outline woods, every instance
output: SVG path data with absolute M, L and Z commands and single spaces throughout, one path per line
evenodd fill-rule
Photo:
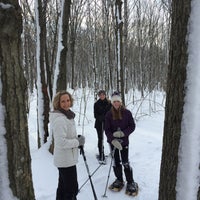
M 28 131 L 27 116 L 29 112 L 29 96 L 37 90 L 37 111 L 38 149 L 47 142 L 49 135 L 49 112 L 52 106 L 52 99 L 57 90 L 62 90 L 82 88 L 90 88 L 94 94 L 94 100 L 99 89 L 105 89 L 109 95 L 115 90 L 120 90 L 123 102 L 126 106 L 125 96 L 130 91 L 140 91 L 141 98 L 145 98 L 145 93 L 150 93 L 155 90 L 166 92 L 166 103 L 162 157 L 160 176 L 159 200 L 175 200 L 177 195 L 176 186 L 180 143 L 182 130 L 181 128 L 186 90 L 185 86 L 187 77 L 188 51 L 188 44 L 187 37 L 189 33 L 188 26 L 191 9 L 191 0 L 176 1 L 140 0 L 125 1 L 117 0 L 40 0 L 30 1 L 0 0 L 0 67 L 1 83 L 0 92 L 3 117 L 2 122 L 6 131 L 2 134 L 6 142 L 8 169 L 8 177 L 13 195 L 22 200 L 35 199 L 34 195 L 31 171 L 31 161 L 28 137 Z M 131 101 L 134 105 L 134 94 Z
M 63 17 L 69 24 L 69 28 L 65 21 L 65 36 L 63 38 L 62 44 L 65 50 L 66 58 L 66 65 L 62 70 L 62 76 L 66 73 L 66 87 L 77 88 L 83 87 L 102 88 L 109 90 L 119 89 L 120 84 L 124 84 L 124 91 L 128 91 L 131 88 L 138 88 L 143 90 L 156 87 L 162 89 L 165 85 L 166 74 L 168 61 L 167 58 L 169 32 L 168 28 L 170 23 L 169 18 L 169 13 L 162 3 L 158 3 L 154 1 L 150 4 L 138 1 L 128 2 L 104 0 L 105 1 L 72 1 L 71 4 L 70 18 Z M 42 42 L 46 41 L 46 57 L 45 64 L 49 64 L 50 67 L 46 67 L 47 74 L 51 74 L 51 82 L 54 82 L 54 70 L 59 58 L 56 51 L 60 49 L 59 32 L 60 23 L 58 19 L 62 15 L 61 2 L 57 1 L 49 1 L 41 14 L 46 16 L 46 35 Z M 35 23 L 34 12 L 32 9 L 32 13 L 23 16 L 26 22 L 24 29 L 35 32 Z M 33 5 L 29 5 L 28 2 L 22 2 L 24 10 L 24 14 L 30 10 Z M 25 46 L 25 49 L 34 45 L 33 51 L 26 51 L 32 54 L 36 48 L 36 44 L 31 41 L 32 45 Z M 123 68 L 126 63 L 126 68 L 120 71 L 120 64 Z M 33 60 L 36 56 L 26 55 Z M 140 80 L 141 74 L 144 80 Z M 30 37 L 26 33 L 25 37 Z M 59 78 L 60 82 L 64 78 Z M 149 73 L 152 74 L 149 78 Z

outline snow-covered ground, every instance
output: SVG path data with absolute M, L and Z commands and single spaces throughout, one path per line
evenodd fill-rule
M 139 193 L 137 197 L 134 197 L 135 200 L 158 200 L 158 191 L 162 141 L 164 114 L 164 108 L 156 104 L 156 109 L 160 112 L 152 112 L 149 116 L 149 107 L 150 101 L 144 101 L 138 112 L 139 103 L 133 104 L 127 100 L 128 109 L 132 111 L 134 117 L 136 112 L 139 120 L 136 121 L 136 129 L 130 137 L 130 162 L 133 169 L 134 180 L 139 183 Z M 37 149 L 36 118 L 36 97 L 32 97 L 30 107 L 29 122 L 30 140 L 30 144 L 32 160 L 32 171 L 34 187 L 36 198 L 36 200 L 55 200 L 55 196 L 57 185 L 58 173 L 57 169 L 53 164 L 53 156 L 47 151 L 48 144 L 43 145 L 40 149 Z M 86 143 L 84 148 L 88 166 L 91 174 L 97 169 L 99 165 L 96 159 L 97 147 L 97 136 L 96 131 L 94 128 L 94 124 L 93 109 L 94 99 L 90 92 L 86 90 L 86 99 L 87 97 L 85 119 L 83 119 L 84 113 L 84 103 L 80 109 L 82 92 L 79 90 L 74 93 L 75 103 L 73 110 L 76 114 L 77 130 L 78 134 L 83 134 L 86 138 Z M 95 173 L 92 177 L 92 181 L 94 185 L 95 191 L 98 199 L 106 199 L 102 196 L 106 194 L 108 200 L 109 199 L 124 200 L 134 198 L 129 196 L 125 195 L 125 187 L 118 193 L 113 192 L 108 189 L 105 190 L 110 165 L 111 161 L 109 156 L 107 160 L 107 165 L 102 165 Z M 78 200 L 90 200 L 94 199 L 90 181 L 87 182 L 83 187 L 82 186 L 89 177 L 86 168 L 82 155 L 79 155 L 79 162 L 77 165 L 79 188 L 81 187 L 80 193 L 77 195 Z M 158 93 L 154 99 L 157 103 L 162 103 L 163 97 L 161 93 Z M 112 169 L 109 178 L 109 184 L 115 179 Z M 104 141 L 106 154 L 110 154 L 108 143 Z M 147 114 L 142 117 L 138 117 L 143 114 Z M 155 103 L 151 105 L 154 107 Z

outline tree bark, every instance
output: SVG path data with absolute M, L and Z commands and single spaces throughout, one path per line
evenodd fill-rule
M 166 108 L 165 113 L 164 132 L 163 143 L 162 156 L 160 176 L 159 195 L 159 200 L 176 200 L 176 182 L 178 162 L 178 154 L 181 132 L 181 126 L 183 111 L 185 91 L 184 85 L 186 80 L 186 66 L 188 61 L 187 46 L 188 46 L 186 38 L 187 34 L 187 28 L 190 11 L 190 6 L 191 0 L 179 1 L 172 1 L 172 23 L 170 43 L 169 62 L 168 76 L 167 87 Z
M 6 8 L 0 7 L 0 60 L 2 87 L 2 102 L 5 107 L 5 121 L 7 148 L 8 170 L 9 177 L 10 183 L 10 187 L 14 195 L 21 200 L 31 200 L 35 199 L 32 181 L 31 164 L 31 160 L 29 148 L 28 135 L 27 112 L 26 108 L 27 102 L 27 84 L 25 79 L 24 74 L 22 63 L 21 32 L 22 34 L 22 22 L 21 9 L 17 1 L 12 0 L 8 1 L 8 0 L 3 3 L 11 5 Z
M 125 106 L 124 88 L 124 74 L 123 57 L 123 29 L 122 12 L 122 1 L 120 0 L 116 0 L 115 5 L 115 9 L 116 27 L 115 33 L 116 39 L 116 51 L 117 69 L 117 90 L 121 91 L 122 101 Z
M 62 28 L 62 42 L 63 48 L 61 52 L 60 58 L 59 71 L 57 82 L 57 91 L 62 90 L 66 90 L 67 84 L 66 74 L 67 72 L 67 52 L 68 48 L 67 47 L 68 43 L 67 42 L 69 26 L 70 8 L 71 4 L 71 0 L 66 0 L 68 1 L 64 1 L 63 16 L 62 23 L 63 21 Z
M 49 109 L 50 111 L 49 104 L 49 98 L 47 80 L 49 81 L 49 76 L 48 78 L 49 72 L 48 73 L 47 68 L 48 70 L 50 69 L 47 63 L 46 38 L 46 4 L 47 2 L 46 1 L 38 0 L 38 8 L 39 16 L 40 34 L 40 58 L 39 60 L 41 73 L 40 74 L 41 84 L 42 90 L 41 88 L 43 99 L 43 118 L 44 136 L 44 141 L 40 142 L 42 144 L 46 142 L 49 135 L 48 129 L 49 117 Z

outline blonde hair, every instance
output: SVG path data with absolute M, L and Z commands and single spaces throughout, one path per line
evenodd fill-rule
M 112 119 L 115 120 L 121 120 L 122 118 L 122 114 L 125 109 L 125 108 L 122 104 L 117 111 L 113 106 L 111 107 Z
M 64 91 L 61 91 L 57 92 L 54 98 L 53 102 L 53 106 L 54 110 L 57 110 L 61 108 L 60 105 L 60 100 L 61 96 L 68 94 L 67 95 L 69 96 L 71 104 L 70 107 L 74 106 L 73 105 L 74 100 L 72 96 L 69 92 L 62 90 Z

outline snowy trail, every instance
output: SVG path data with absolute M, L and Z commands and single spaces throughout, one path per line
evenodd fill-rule
M 102 197 L 105 192 L 105 188 L 111 160 L 108 156 L 107 164 L 100 167 L 92 177 L 92 179 L 98 200 L 105 199 L 127 200 L 131 199 L 138 200 L 158 200 L 158 190 L 159 180 L 160 164 L 162 145 L 163 122 L 164 116 L 164 111 L 162 112 L 154 113 L 151 117 L 149 116 L 144 117 L 137 122 L 136 123 L 136 130 L 130 137 L 130 148 L 129 155 L 130 163 L 133 169 L 134 180 L 139 183 L 139 194 L 135 197 L 127 196 L 125 193 L 125 187 L 119 192 L 114 192 L 107 189 L 106 192 L 107 197 Z M 28 123 L 32 123 L 30 127 L 30 142 L 32 162 L 32 171 L 34 187 L 36 198 L 36 200 L 55 200 L 57 184 L 58 173 L 56 168 L 53 164 L 53 156 L 47 151 L 47 144 L 38 150 L 36 146 L 36 131 L 33 123 L 36 119 L 36 113 L 32 107 Z M 92 106 L 89 107 L 92 108 L 87 110 L 87 115 L 88 123 L 85 123 L 84 128 L 84 136 L 86 137 L 86 141 L 84 149 L 87 162 L 91 174 L 96 170 L 99 164 L 96 158 L 97 148 L 97 138 L 96 131 L 94 128 L 94 122 Z M 88 175 L 82 155 L 80 155 L 77 167 L 79 187 L 88 179 Z M 89 180 L 83 187 L 77 197 L 78 200 L 93 200 L 94 198 Z M 106 141 L 104 139 L 104 146 L 106 155 L 110 153 L 109 147 Z M 112 168 L 111 171 L 108 185 L 112 183 L 115 179 Z M 77 133 L 82 134 L 82 126 L 77 126 Z M 79 110 L 76 106 L 74 110 Z M 36 103 L 32 102 L 34 107 Z M 78 121 L 78 113 L 76 119 Z M 92 105 L 93 101 L 89 104 Z

